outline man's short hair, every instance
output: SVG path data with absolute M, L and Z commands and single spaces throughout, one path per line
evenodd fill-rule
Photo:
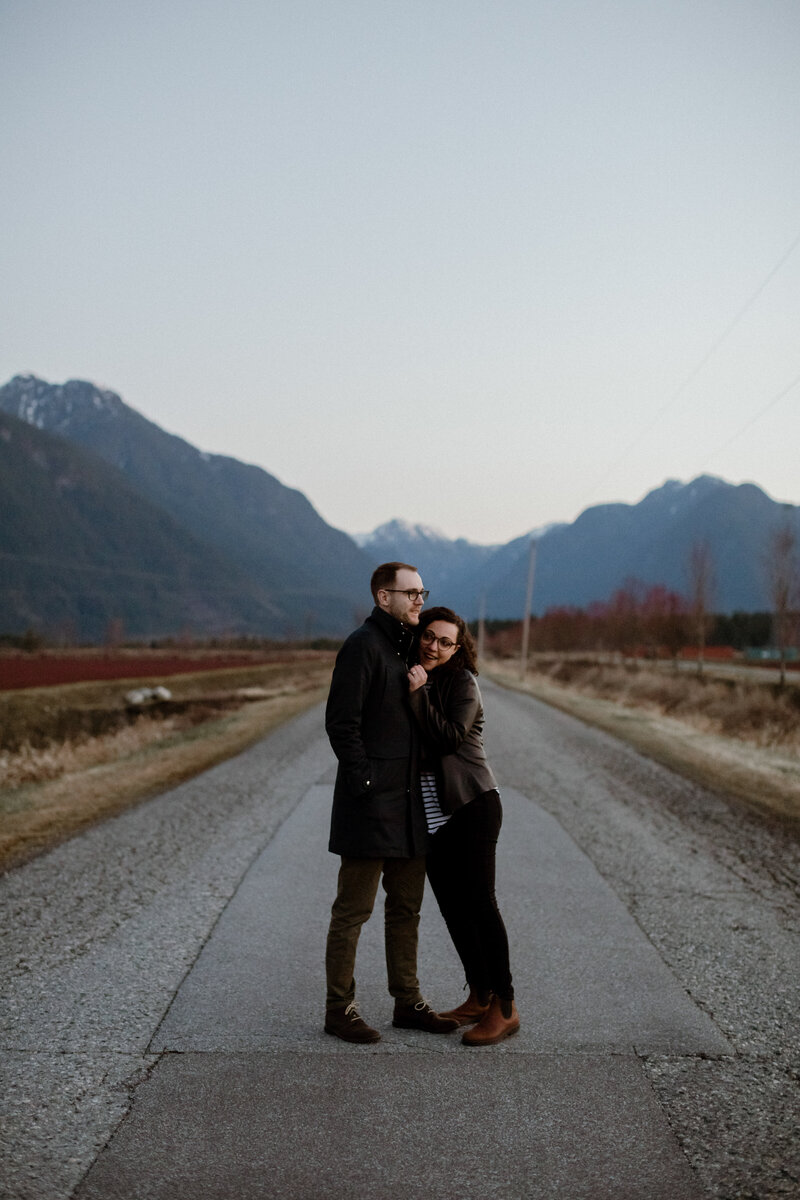
M 416 567 L 403 562 L 391 562 L 382 564 L 376 568 L 372 575 L 370 585 L 373 598 L 377 605 L 377 594 L 379 590 L 389 588 L 395 583 L 398 571 L 404 569 L 414 572 L 418 571 Z

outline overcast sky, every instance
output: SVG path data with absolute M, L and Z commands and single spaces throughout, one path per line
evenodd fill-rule
M 202 448 L 257 463 L 306 495 L 329 523 L 354 533 L 399 516 L 482 542 L 500 542 L 607 500 L 635 501 L 670 477 L 687 481 L 702 472 L 758 483 L 778 500 L 800 502 L 800 4 L 793 0 L 128 0 L 0 0 L 0 228 L 0 382 L 29 371 L 53 382 L 82 377 L 111 388 L 144 415 Z

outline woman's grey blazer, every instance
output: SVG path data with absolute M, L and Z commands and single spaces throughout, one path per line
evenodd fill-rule
M 430 683 L 411 693 L 409 699 L 412 710 L 421 728 L 426 757 L 434 764 L 439 802 L 443 812 L 449 814 L 478 796 L 497 788 L 497 782 L 486 758 L 482 738 L 484 718 L 481 694 L 475 676 L 464 667 L 453 670 L 439 669 L 432 673 Z

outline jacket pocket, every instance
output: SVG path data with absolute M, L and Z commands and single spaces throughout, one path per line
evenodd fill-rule
M 407 757 L 400 758 L 369 758 L 370 774 L 370 787 L 366 797 L 371 797 L 377 801 L 405 800 L 408 784 L 409 762 Z

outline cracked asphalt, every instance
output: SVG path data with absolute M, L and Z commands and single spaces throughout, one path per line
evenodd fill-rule
M 800 1197 L 798 980 L 799 846 L 786 831 L 648 761 L 618 741 L 526 696 L 485 684 L 489 751 L 507 806 L 497 886 L 510 929 L 523 1030 L 503 1047 L 471 1054 L 452 1040 L 390 1030 L 378 921 L 369 922 L 359 958 L 365 1016 L 384 1020 L 384 1040 L 369 1057 L 321 1034 L 321 956 L 335 860 L 324 851 L 332 762 L 317 709 L 298 718 L 246 753 L 0 877 L 2 1197 L 19 1200 L 109 1196 L 396 1195 L 397 1171 L 409 1195 L 615 1197 Z M 425 901 L 420 974 L 440 1008 L 457 1002 L 461 982 L 437 912 Z M 343 1133 L 340 1091 L 345 1086 L 349 1116 Z M 376 1129 L 385 1149 L 374 1159 Z

